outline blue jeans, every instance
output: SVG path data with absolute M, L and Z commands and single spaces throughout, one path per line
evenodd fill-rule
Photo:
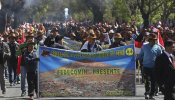
M 1 63 L 0 66 L 0 82 L 1 90 L 5 92 L 6 91 L 5 86 L 4 73 L 4 67 Z
M 15 82 L 14 83 L 16 82 L 16 78 L 17 74 L 16 73 L 16 69 L 17 65 L 15 64 L 8 64 L 8 68 L 9 76 L 9 82 L 11 83 Z M 13 74 L 13 75 L 12 76 L 12 74 Z
M 7 60 L 4 64 L 4 74 L 5 78 L 8 78 L 8 71 Z
M 21 66 L 21 88 L 22 92 L 25 92 L 26 90 L 26 85 L 25 87 L 26 81 L 26 74 L 27 76 L 26 67 L 25 66 Z

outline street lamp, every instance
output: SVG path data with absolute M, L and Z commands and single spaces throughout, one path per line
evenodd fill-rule
M 67 8 L 64 9 L 65 14 L 65 18 L 66 30 L 66 35 L 67 33 L 67 19 L 69 14 L 68 13 L 69 9 Z
M 67 20 L 69 13 L 68 15 L 68 10 L 70 9 L 66 8 L 64 9 L 65 13 L 65 20 Z
M 2 7 L 1 1 L 0 4 L 0 11 Z

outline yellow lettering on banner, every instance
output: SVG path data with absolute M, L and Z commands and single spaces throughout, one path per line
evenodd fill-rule
M 93 69 L 93 74 L 105 75 L 104 74 L 106 75 L 115 74 L 120 74 L 120 70 L 116 68 L 103 68 L 105 69 L 99 68 L 101 69 Z
M 130 56 L 133 55 L 133 49 L 132 48 L 128 48 L 125 50 L 111 51 L 106 52 L 92 53 L 81 53 L 69 52 L 65 51 L 61 52 L 57 51 L 53 51 L 50 53 L 54 56 L 66 58 L 72 57 L 75 58 L 103 58 L 117 56 L 125 56 L 125 52 L 126 54 L 126 55 Z
M 124 56 L 125 55 L 125 51 L 123 50 L 118 50 L 120 51 L 116 51 L 116 56 Z
M 134 94 L 130 91 L 126 90 L 117 90 L 109 91 L 109 90 L 105 92 L 105 96 L 123 96 L 128 95 L 132 95 Z
M 57 70 L 57 75 L 63 75 L 67 76 L 72 75 L 82 75 L 87 74 L 88 70 L 87 72 L 87 69 L 65 69 L 63 70 Z
M 85 69 L 81 68 L 83 69 L 61 69 L 57 70 L 57 74 L 58 76 L 62 75 L 66 76 L 73 75 L 84 75 L 88 74 L 89 71 L 89 75 L 91 72 L 91 74 L 104 75 L 120 74 L 121 74 L 120 69 L 114 68 L 97 68 L 89 69 Z
M 55 54 L 58 54 L 54 51 L 53 51 L 50 53 L 54 56 L 58 56 Z

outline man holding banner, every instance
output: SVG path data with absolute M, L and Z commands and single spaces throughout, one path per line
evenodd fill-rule
M 33 100 L 34 94 L 34 90 L 37 96 L 38 94 L 38 88 L 37 84 L 38 86 L 37 81 L 38 83 L 37 74 L 37 62 L 38 60 L 36 52 L 34 49 L 34 47 L 35 43 L 28 43 L 27 46 L 27 51 L 23 53 L 25 54 L 23 55 L 24 57 L 25 66 L 23 67 L 26 67 L 27 74 L 28 90 L 28 96 L 31 97 L 29 98 Z
M 88 39 L 83 45 L 81 49 L 81 52 L 95 52 L 103 50 L 102 49 L 102 47 L 97 43 L 96 39 L 97 37 L 95 33 L 94 34 L 94 30 L 90 30 L 89 33 Z

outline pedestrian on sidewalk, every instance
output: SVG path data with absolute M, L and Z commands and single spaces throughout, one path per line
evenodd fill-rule
M 34 90 L 35 92 L 38 97 L 38 88 L 37 84 L 38 86 L 37 81 L 38 83 L 37 74 L 37 64 L 38 60 L 36 52 L 34 49 L 34 47 L 35 43 L 28 43 L 27 50 L 24 54 L 25 67 L 24 65 L 25 68 L 26 66 L 27 74 L 28 90 L 28 97 L 29 95 L 30 99 L 33 99 L 34 97 Z
M 4 59 L 4 66 L 5 70 L 4 68 L 5 73 L 4 71 L 5 77 L 4 75 L 5 79 L 8 79 L 8 72 L 7 59 Z M 2 38 L 3 36 L 3 42 L 7 44 L 8 44 L 8 33 L 6 32 L 4 32 Z
M 8 62 L 8 66 L 9 78 L 10 86 L 15 85 L 17 80 L 17 75 L 16 71 L 17 67 L 17 60 L 16 51 L 18 50 L 19 46 L 15 39 L 16 37 L 14 33 L 11 33 L 10 37 L 9 35 L 9 43 L 8 44 L 10 49 L 11 55 L 9 58 L 7 64 Z M 13 72 L 13 76 L 12 74 Z
M 156 58 L 155 68 L 156 78 L 159 86 L 161 87 L 161 91 L 163 92 L 164 96 L 164 100 L 175 100 L 175 70 L 174 55 L 173 57 L 172 53 L 175 52 L 175 42 L 171 40 L 169 40 L 165 42 L 164 47 L 165 45 L 165 50 L 161 55 Z
M 34 41 L 34 34 L 29 32 L 28 32 L 25 38 L 26 38 L 26 40 L 23 44 L 22 43 L 19 47 L 21 54 L 22 58 L 21 56 L 21 67 L 20 65 L 21 69 L 20 67 L 21 73 L 21 92 L 22 90 L 21 97 L 22 97 L 26 95 L 26 84 L 27 74 L 27 70 L 25 66 L 25 64 L 24 53 L 27 52 L 27 48 L 28 44 L 29 43 Z
M 3 94 L 7 93 L 6 92 L 5 84 L 4 75 L 4 70 L 5 66 L 4 68 L 4 63 L 6 60 L 6 58 L 7 60 L 10 55 L 10 50 L 8 44 L 6 44 L 6 43 L 2 41 L 2 37 L 0 37 L 0 82 L 2 93 Z
M 156 91 L 156 87 L 155 85 L 156 83 L 154 75 L 155 73 L 154 74 L 155 61 L 156 57 L 160 55 L 162 52 L 161 47 L 156 43 L 157 39 L 157 35 L 153 33 L 152 32 L 149 36 L 148 42 L 150 43 L 148 43 L 143 45 L 141 49 L 141 51 L 138 57 L 140 59 L 138 60 L 143 60 L 142 65 L 143 63 L 143 71 L 145 82 L 145 99 L 154 99 L 153 97 Z

